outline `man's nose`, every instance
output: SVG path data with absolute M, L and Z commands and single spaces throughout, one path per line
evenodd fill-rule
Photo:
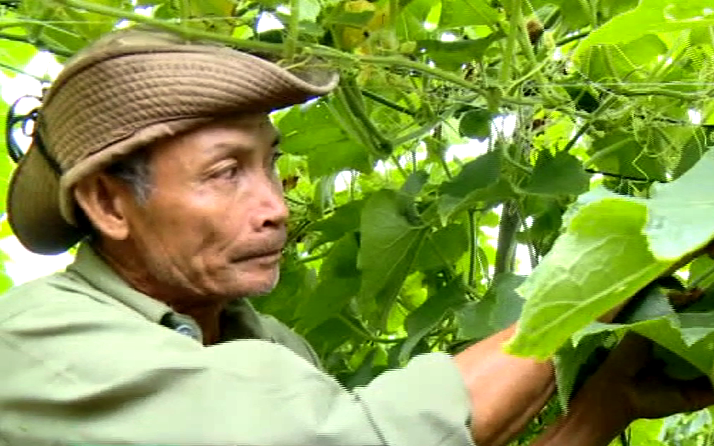
M 256 225 L 261 228 L 272 227 L 280 227 L 285 225 L 290 214 L 284 199 L 282 187 L 279 181 L 274 178 L 263 178 L 259 181 L 256 181 L 254 193 L 256 194 L 258 208 L 256 214 Z

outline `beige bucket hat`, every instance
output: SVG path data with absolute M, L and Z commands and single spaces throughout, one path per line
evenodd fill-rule
M 218 45 L 203 43 L 191 43 L 169 33 L 144 29 L 129 29 L 110 34 L 79 53 L 68 62 L 45 96 L 37 117 L 32 145 L 20 161 L 11 179 L 7 200 L 8 219 L 13 231 L 26 248 L 36 253 L 51 254 L 65 251 L 87 234 L 77 224 L 72 189 L 80 179 L 109 165 L 121 157 L 158 139 L 189 130 L 216 118 L 246 112 L 264 112 L 303 102 L 311 98 L 326 94 L 336 86 L 339 78 L 335 72 L 316 67 L 288 70 L 261 58 Z

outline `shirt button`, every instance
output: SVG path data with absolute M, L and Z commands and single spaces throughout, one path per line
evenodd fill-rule
M 175 329 L 176 332 L 189 337 L 197 340 L 199 338 L 198 337 L 195 331 L 190 325 L 186 324 L 179 324 Z

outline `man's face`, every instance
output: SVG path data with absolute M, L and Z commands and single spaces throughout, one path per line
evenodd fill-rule
M 161 142 L 153 148 L 150 159 L 153 188 L 146 205 L 130 205 L 128 216 L 129 236 L 151 279 L 156 285 L 198 296 L 229 298 L 262 294 L 271 290 L 278 280 L 281 251 L 285 242 L 288 211 L 283 200 L 282 190 L 274 168 L 278 135 L 266 114 L 253 114 L 216 122 L 193 131 Z

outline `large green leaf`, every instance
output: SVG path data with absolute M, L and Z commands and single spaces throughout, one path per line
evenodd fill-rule
M 714 213 L 714 175 L 714 153 L 708 151 L 697 164 L 676 181 L 655 188 L 648 203 L 649 215 L 646 230 L 652 252 L 656 257 L 666 259 L 677 259 L 685 253 L 697 250 L 709 242 L 714 236 L 714 221 L 711 217 Z
M 412 220 L 407 209 L 401 204 L 397 192 L 390 190 L 382 190 L 372 195 L 366 203 L 362 214 L 361 227 L 361 244 L 359 253 L 358 266 L 362 273 L 362 279 L 359 295 L 362 306 L 372 315 L 371 320 L 384 325 L 390 308 L 412 266 L 415 257 L 429 228 Z
M 711 11 L 711 2 L 707 0 L 693 0 L 685 2 L 670 0 L 641 0 L 637 8 L 619 15 L 601 27 L 593 31 L 581 44 L 578 49 L 581 53 L 588 48 L 594 45 L 605 44 L 613 44 L 629 42 L 650 33 L 659 33 L 677 31 L 714 25 L 714 16 L 706 11 Z
M 677 180 L 654 190 L 651 199 L 641 199 L 620 197 L 604 191 L 596 191 L 581 198 L 581 206 L 573 209 L 564 235 L 557 240 L 552 250 L 519 290 L 527 299 L 518 333 L 509 345 L 509 350 L 514 353 L 544 358 L 554 353 L 573 332 L 628 298 L 656 278 L 678 259 L 705 246 L 714 238 L 714 223 L 710 217 L 714 211 L 714 198 L 709 191 L 714 190 L 714 154 L 707 153 L 698 164 Z
M 631 200 L 610 197 L 584 205 L 570 221 L 564 234 L 557 240 L 552 249 L 519 290 L 526 300 L 517 334 L 508 344 L 508 351 L 514 354 L 532 356 L 542 359 L 549 357 L 576 331 L 584 327 L 594 319 L 624 301 L 657 277 L 671 265 L 672 261 L 658 261 L 649 251 L 646 238 L 643 234 L 647 216 L 646 206 Z

